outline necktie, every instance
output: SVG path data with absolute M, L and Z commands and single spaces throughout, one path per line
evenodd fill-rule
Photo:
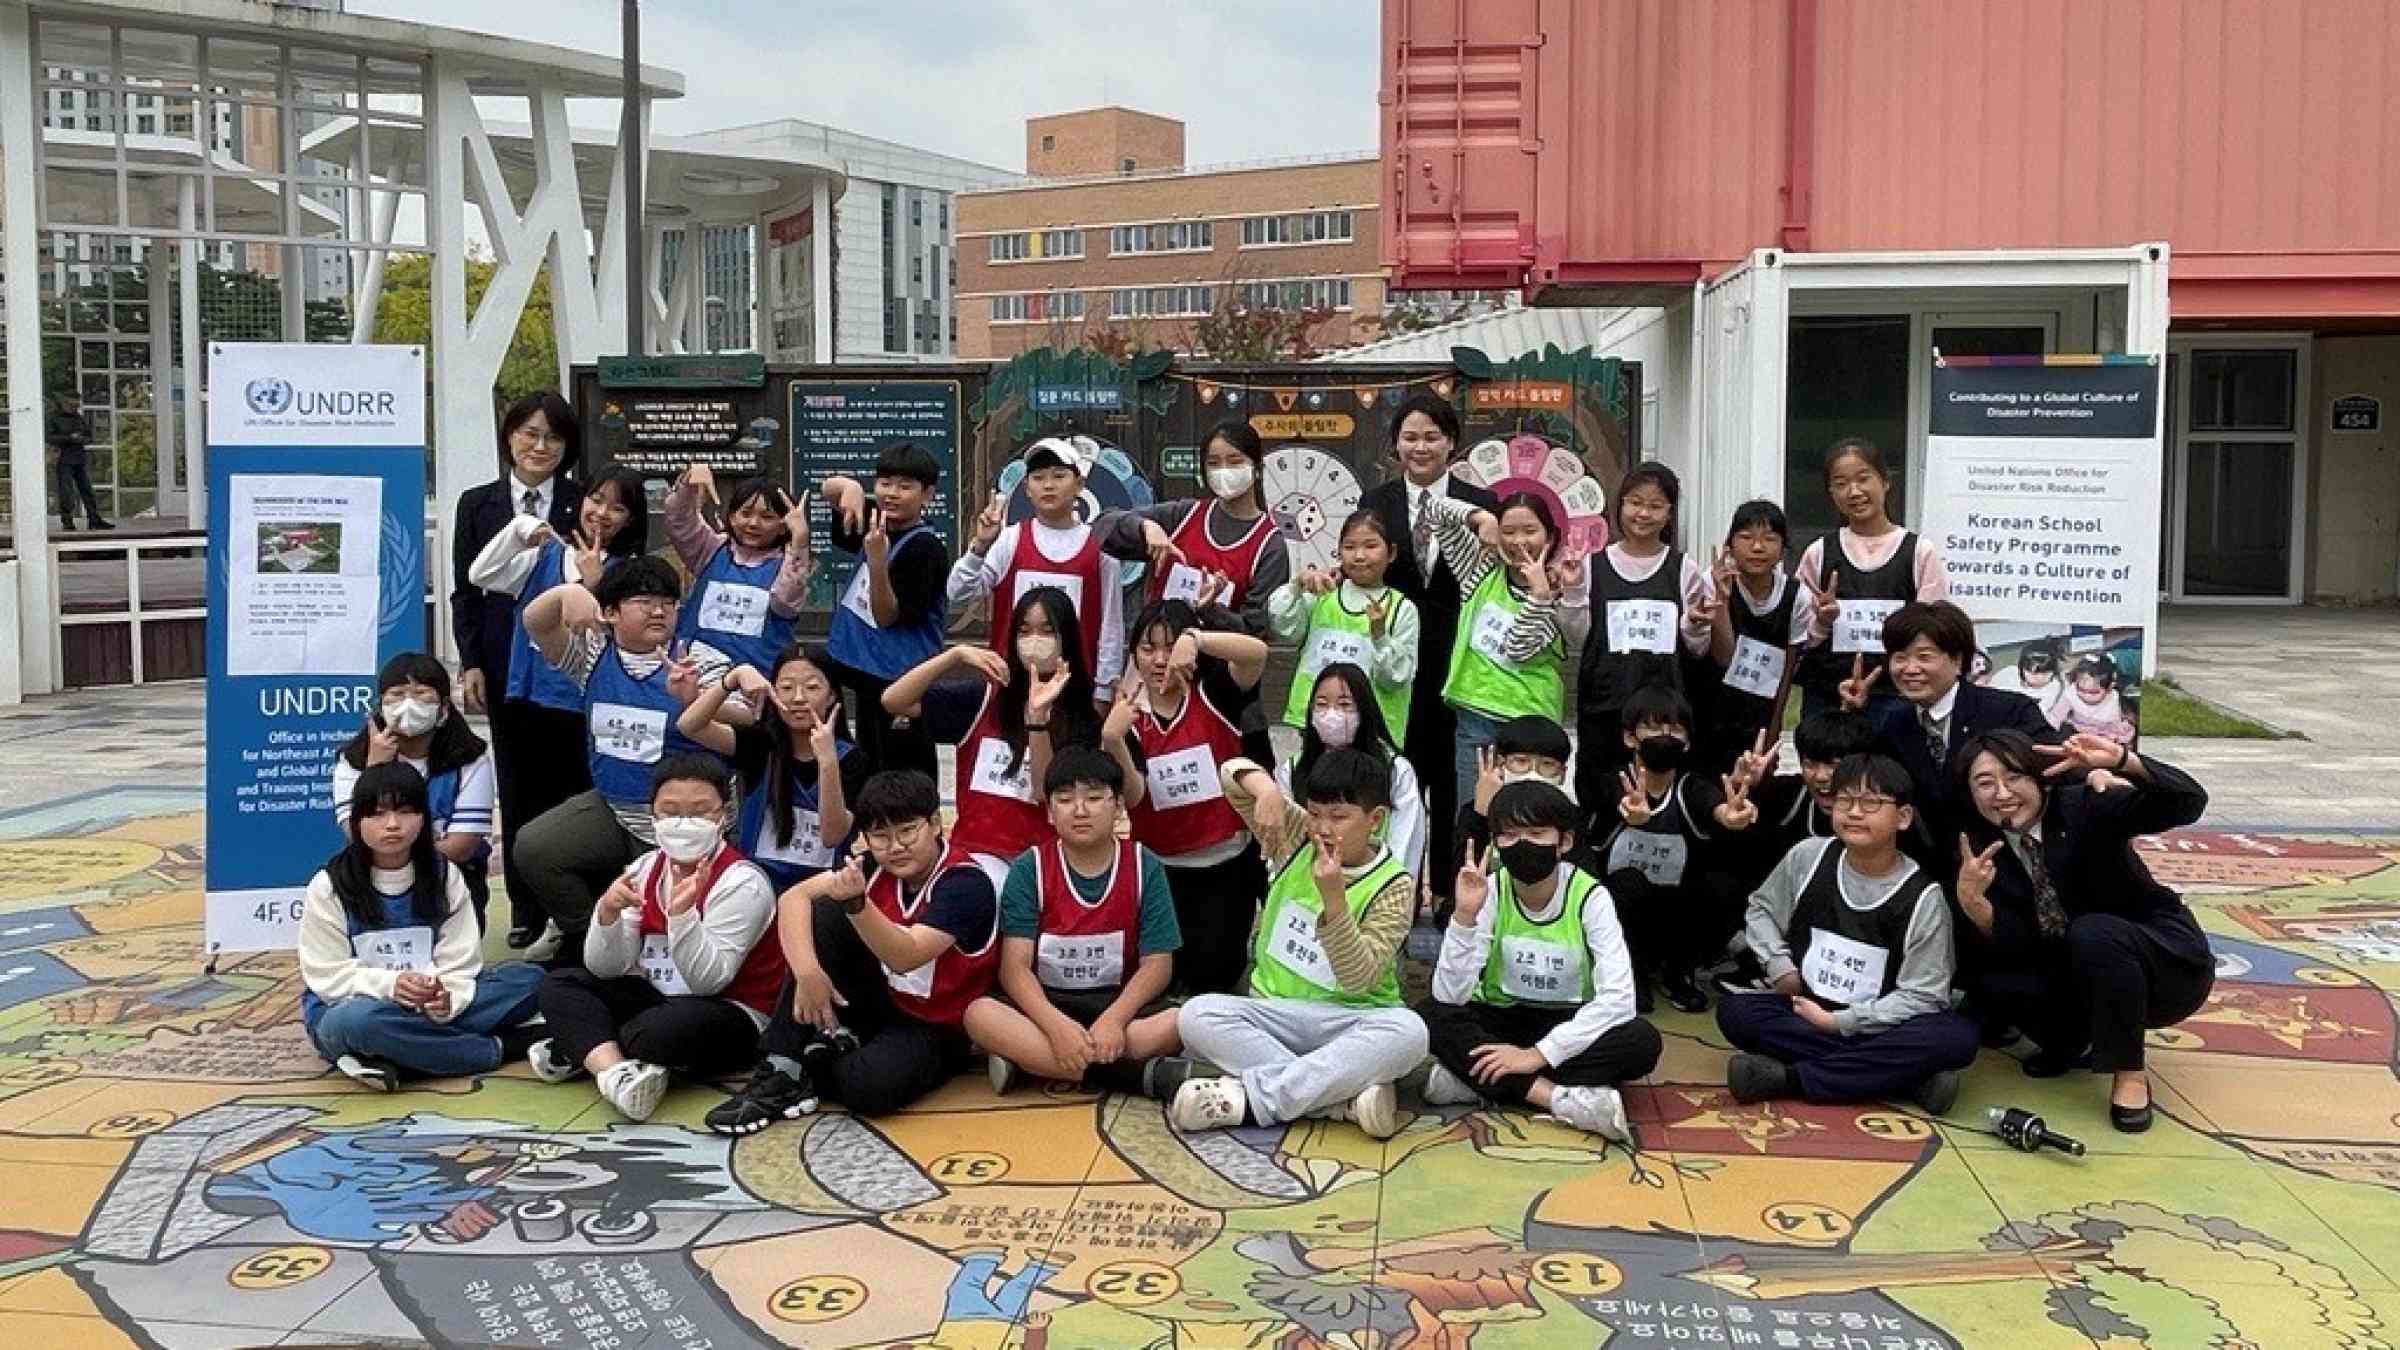
M 2010 840 L 2032 883 L 2037 926 L 2043 937 L 2054 939 L 2063 937 L 2068 925 L 2068 918 L 2059 900 L 2044 861 L 2040 841 L 2026 834 L 2011 833 Z
M 1935 767 L 1940 768 L 1946 763 L 1947 741 L 1946 732 L 1929 710 L 1920 708 L 1918 714 L 1921 726 L 1927 741 L 1928 750 Z
M 1433 543 L 1433 525 L 1430 507 L 1431 495 L 1429 489 L 1420 488 L 1417 500 L 1417 516 L 1413 531 L 1413 545 L 1421 568 L 1430 574 Z
M 538 489 L 528 488 L 524 490 L 520 502 L 520 513 L 527 515 L 538 515 L 540 499 Z

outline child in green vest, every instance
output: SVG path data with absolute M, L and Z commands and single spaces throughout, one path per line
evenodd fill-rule
M 1478 770 L 1478 751 L 1495 742 L 1500 724 L 1514 717 L 1531 715 L 1563 721 L 1567 653 L 1583 644 L 1589 625 L 1584 561 L 1559 556 L 1560 533 L 1546 500 L 1521 491 L 1503 500 L 1494 514 L 1461 501 L 1438 499 L 1431 503 L 1442 554 L 1458 573 L 1462 605 L 1442 697 L 1456 711 L 1457 731 L 1453 769 L 1459 802 L 1471 799 Z
M 1269 620 L 1275 636 L 1293 643 L 1300 652 L 1281 720 L 1288 726 L 1305 730 L 1310 722 L 1310 695 L 1324 669 L 1339 662 L 1353 664 L 1368 672 L 1386 724 L 1397 731 L 1407 728 L 1412 688 L 1419 661 L 1420 618 L 1414 602 L 1384 583 L 1396 550 L 1382 519 L 1373 509 L 1360 509 L 1344 520 L 1339 537 L 1339 569 L 1307 568 L 1268 597 Z
M 1472 1104 L 1487 1098 L 1530 1105 L 1576 1127 L 1631 1147 L 1635 1142 L 1616 1084 L 1650 1073 L 1662 1053 L 1661 1035 L 1636 1014 L 1632 966 L 1607 890 L 1595 876 L 1564 859 L 1575 847 L 1582 812 L 1560 787 L 1530 779 L 1503 786 L 1490 802 L 1491 849 L 1471 849 L 1455 881 L 1453 910 L 1433 978 L 1432 998 L 1418 1005 L 1435 1059 L 1424 1089 L 1429 1104 Z M 1487 876 L 1487 858 L 1499 865 Z
M 1394 1082 L 1421 1062 L 1427 1046 L 1425 1024 L 1402 1001 L 1395 958 L 1412 922 L 1416 881 L 1376 837 L 1392 803 L 1389 761 L 1365 750 L 1327 749 L 1311 767 L 1301 791 L 1305 812 L 1293 811 L 1258 764 L 1237 758 L 1222 769 L 1226 795 L 1264 848 L 1273 876 L 1254 938 L 1248 996 L 1202 994 L 1181 1006 L 1177 1025 L 1187 1052 L 1238 1076 L 1191 1079 L 1176 1092 L 1168 1113 L 1173 1125 L 1184 1130 L 1278 1124 L 1310 1116 L 1349 1119 L 1374 1138 L 1389 1138 L 1399 1126 Z

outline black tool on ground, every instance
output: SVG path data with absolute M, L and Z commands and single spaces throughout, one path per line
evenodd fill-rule
M 2085 1145 L 2073 1138 L 2049 1130 L 2039 1115 L 2021 1108 L 2009 1107 L 1992 1107 L 1987 1110 L 1988 1130 L 2012 1147 L 2030 1153 L 2049 1147 L 2075 1157 L 2083 1157 L 2086 1152 Z

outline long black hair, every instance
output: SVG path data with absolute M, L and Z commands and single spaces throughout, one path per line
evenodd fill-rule
M 601 471 L 587 483 L 584 499 L 589 500 L 603 488 L 613 488 L 617 500 L 624 505 L 627 513 L 624 525 L 602 546 L 604 555 L 620 560 L 636 556 L 645 551 L 649 533 L 649 512 L 647 491 L 643 479 L 632 470 L 621 465 L 613 465 Z
M 1205 462 L 1207 446 L 1220 440 L 1243 455 L 1250 461 L 1253 472 L 1251 495 L 1254 505 L 1262 512 L 1266 510 L 1264 491 L 1264 452 L 1262 437 L 1246 419 L 1227 419 L 1213 426 L 1202 442 L 1203 480 L 1205 485 Z M 1215 493 L 1212 487 L 1208 494 L 1208 501 L 1215 501 Z
M 757 723 L 770 746 L 765 771 L 769 828 L 777 846 L 789 846 L 793 825 L 792 800 L 797 787 L 797 765 L 794 733 L 774 708 L 761 708 Z M 795 639 L 777 654 L 766 677 L 773 686 L 786 666 L 799 662 L 809 664 L 831 685 L 825 654 L 813 643 Z M 848 739 L 841 693 L 835 688 L 830 720 L 837 738 L 837 763 L 816 763 L 817 780 L 821 786 L 828 774 L 839 776 L 839 741 Z
M 554 390 L 542 390 L 522 396 L 505 409 L 499 421 L 498 448 L 501 464 L 514 468 L 511 442 L 514 431 L 538 412 L 543 415 L 552 432 L 559 436 L 563 443 L 556 475 L 563 478 L 577 478 L 581 460 L 581 440 L 580 423 L 570 404 Z
M 1347 688 L 1358 711 L 1359 723 L 1351 747 L 1377 752 L 1387 759 L 1396 759 L 1402 752 L 1389 727 L 1371 681 L 1364 669 L 1351 662 L 1335 662 L 1322 667 L 1310 689 L 1309 714 L 1302 727 L 1302 748 L 1290 777 L 1296 792 L 1310 781 L 1309 773 L 1320 755 L 1331 748 L 1324 745 L 1314 725 L 1314 694 L 1326 679 L 1336 679 Z
M 442 662 L 423 652 L 403 652 L 388 660 L 378 672 L 375 703 L 369 715 L 378 727 L 384 725 L 380 701 L 391 689 L 406 684 L 420 684 L 434 689 L 443 706 L 442 720 L 431 734 L 426 757 L 428 777 L 463 768 L 484 755 L 488 748 L 454 703 L 450 677 Z M 341 747 L 340 755 L 351 768 L 365 769 L 369 733 L 363 728 Z
M 1078 615 L 1063 590 L 1043 585 L 1029 590 L 1018 600 L 1012 612 L 1009 649 L 1001 653 L 1008 669 L 1008 681 L 999 692 L 997 713 L 1001 731 L 1012 752 L 1005 772 L 1012 775 L 1023 765 L 1027 742 L 1024 720 L 1033 677 L 1016 651 L 1016 637 L 1023 633 L 1026 615 L 1038 607 L 1049 622 L 1060 644 L 1060 657 L 1068 673 L 1065 689 L 1051 709 L 1050 743 L 1054 750 L 1072 744 L 1100 744 L 1101 715 L 1094 706 L 1095 688 L 1092 670 L 1086 668 Z
M 448 913 L 445 865 L 435 851 L 426 780 L 407 764 L 394 761 L 366 767 L 352 789 L 345 844 L 324 867 L 335 895 L 351 919 L 362 927 L 379 927 L 383 921 L 382 896 L 373 883 L 373 852 L 360 840 L 363 820 L 390 810 L 413 811 L 426 819 L 409 851 L 413 873 L 410 911 L 413 922 L 438 930 Z

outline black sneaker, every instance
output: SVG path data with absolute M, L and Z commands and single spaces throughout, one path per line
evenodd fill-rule
M 814 1112 L 819 1106 L 817 1090 L 804 1071 L 797 1077 L 767 1063 L 760 1065 L 743 1088 L 707 1113 L 704 1121 L 708 1129 L 721 1135 L 740 1136 L 761 1131 L 779 1120 L 794 1119 Z
M 1194 1060 L 1180 1056 L 1161 1056 L 1148 1061 L 1142 1067 L 1142 1096 L 1163 1102 L 1172 1100 L 1183 1085 L 1197 1074 L 1197 1066 Z
M 1727 1072 L 1727 1086 L 1736 1100 L 1744 1104 L 1793 1095 L 1790 1069 L 1787 1065 L 1768 1056 L 1744 1052 L 1729 1057 Z
M 1682 1012 L 1697 1013 L 1706 1011 L 1709 1006 L 1707 996 L 1699 987 L 1691 971 L 1677 967 L 1661 976 L 1660 986 L 1669 1003 Z
M 536 915 L 530 920 L 516 920 L 507 932 L 505 941 L 508 948 L 520 951 L 529 947 L 541 937 L 546 921 L 544 916 Z

